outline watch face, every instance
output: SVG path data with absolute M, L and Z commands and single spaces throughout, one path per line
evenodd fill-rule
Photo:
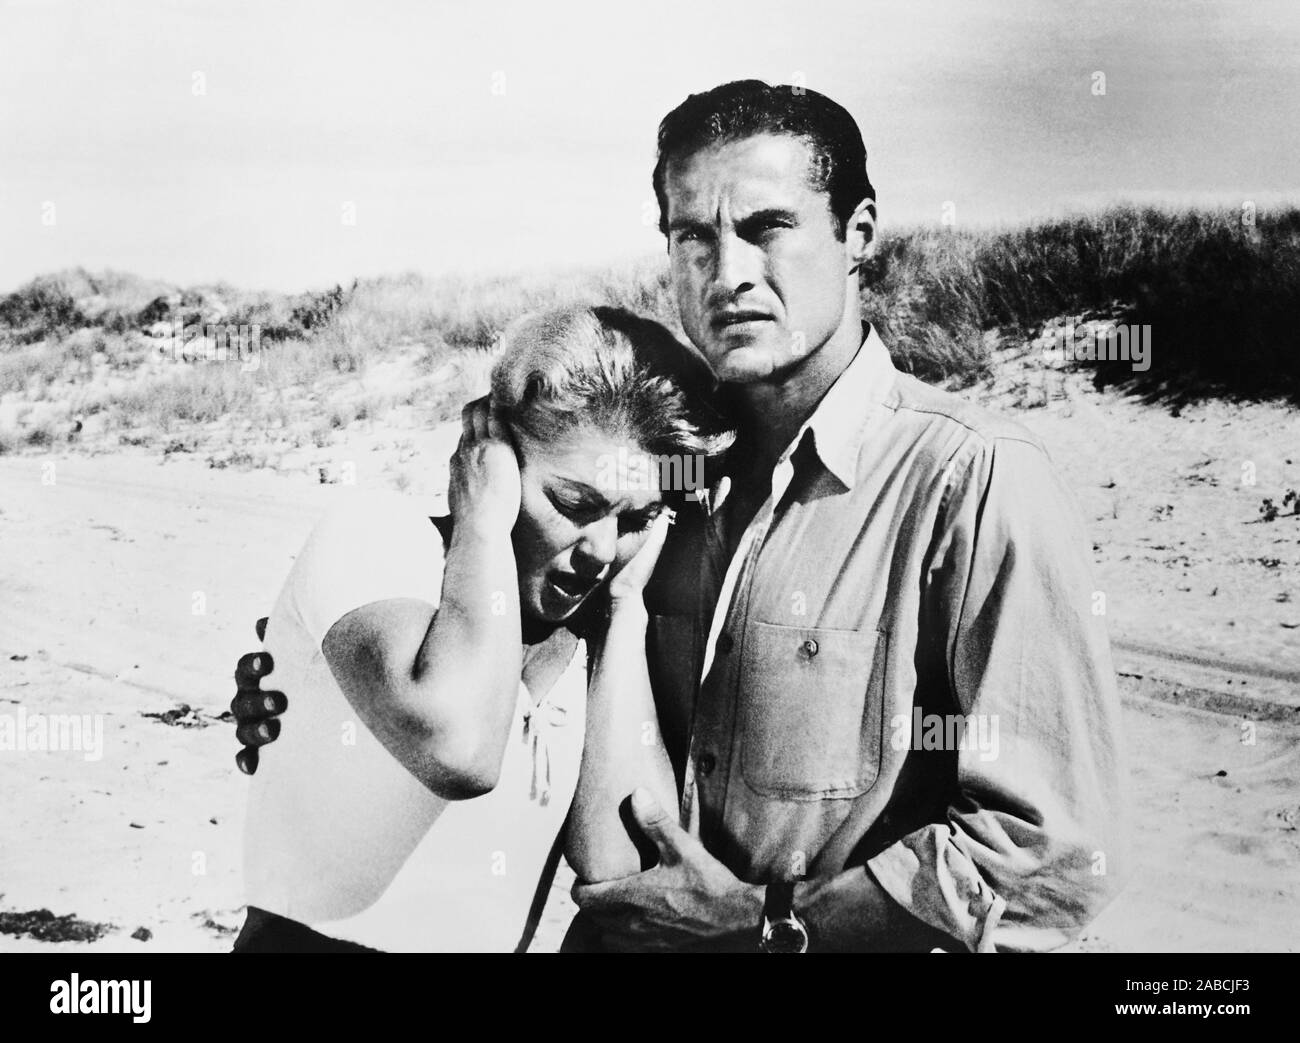
M 801 953 L 807 950 L 808 939 L 807 934 L 801 924 L 793 920 L 781 920 L 769 925 L 763 941 L 764 952 L 773 953 Z

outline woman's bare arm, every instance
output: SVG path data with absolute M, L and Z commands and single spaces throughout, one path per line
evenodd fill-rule
M 588 695 L 585 740 L 581 772 L 567 827 L 566 857 L 580 880 L 591 884 L 639 873 L 643 868 L 641 855 L 620 813 L 620 807 L 638 786 L 647 788 L 666 809 L 677 806 L 676 784 L 658 724 L 646 661 L 645 637 L 648 618 L 642 594 L 666 537 L 668 519 L 666 513 L 657 519 L 644 547 L 610 584 L 611 612 L 608 630 L 596 654 Z
M 519 510 L 519 474 L 515 454 L 482 400 L 465 409 L 463 436 L 452 464 L 451 507 L 455 525 L 446 555 L 440 607 L 412 599 L 385 600 L 358 608 L 339 619 L 327 632 L 321 647 L 336 681 L 365 724 L 404 766 L 432 791 L 446 799 L 466 799 L 491 790 L 496 784 L 517 700 L 522 667 L 521 630 L 517 570 L 510 535 Z
M 509 542 L 457 536 L 448 550 L 441 605 L 436 612 L 427 602 L 409 599 L 381 601 L 349 612 L 330 628 L 321 647 L 333 675 L 361 719 L 392 754 L 428 788 L 445 799 L 466 799 L 490 791 L 496 784 L 516 704 L 522 664 L 519 615 L 513 554 Z M 493 602 L 493 592 L 505 589 L 511 596 Z M 509 611 L 499 616 L 492 611 L 504 601 Z

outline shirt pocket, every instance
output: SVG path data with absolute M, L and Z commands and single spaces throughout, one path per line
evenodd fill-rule
M 888 642 L 885 631 L 851 631 L 752 623 L 747 626 L 741 669 L 741 771 L 747 786 L 760 795 L 790 800 L 812 800 L 856 797 L 868 791 L 879 776 L 883 747 L 883 690 Z

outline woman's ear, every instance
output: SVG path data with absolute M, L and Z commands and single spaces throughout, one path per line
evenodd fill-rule
M 875 200 L 865 197 L 850 217 L 846 225 L 846 250 L 850 266 L 849 275 L 854 273 L 875 253 L 876 241 L 876 213 Z

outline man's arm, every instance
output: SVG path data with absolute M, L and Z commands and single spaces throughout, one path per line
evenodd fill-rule
M 827 877 L 803 881 L 796 886 L 793 903 L 794 911 L 805 924 L 809 934 L 811 951 L 846 952 L 924 952 L 953 945 L 952 939 L 919 919 L 896 902 L 880 885 L 864 865 Z
M 914 830 L 857 867 L 797 887 L 794 911 L 808 922 L 814 947 L 847 950 L 928 948 L 954 939 L 973 950 L 1055 948 L 1077 934 L 1117 890 L 1122 851 L 1123 804 L 1118 702 L 1104 627 L 1092 610 L 1094 602 L 1087 551 L 1073 505 L 1040 448 L 1006 438 L 976 453 L 956 475 L 928 581 L 935 642 L 947 659 L 953 693 L 963 714 L 984 715 L 986 735 L 996 734 L 998 743 L 959 751 L 956 793 L 945 820 Z M 660 865 L 629 880 L 575 888 L 575 898 L 585 911 L 618 930 L 617 942 L 626 946 L 680 948 L 704 940 L 745 948 L 755 942 L 763 888 L 740 881 L 683 831 L 637 816 L 664 856 Z
M 1077 935 L 1117 890 L 1123 856 L 1123 775 L 1119 704 L 1103 615 L 1094 614 L 1095 591 L 1084 533 L 1071 498 L 1040 447 L 1004 437 L 977 451 L 955 480 L 928 578 L 928 623 L 941 643 L 958 712 L 967 715 L 967 741 L 957 755 L 956 795 L 944 821 L 919 828 L 869 859 L 870 874 L 899 906 L 974 950 L 1055 948 Z

